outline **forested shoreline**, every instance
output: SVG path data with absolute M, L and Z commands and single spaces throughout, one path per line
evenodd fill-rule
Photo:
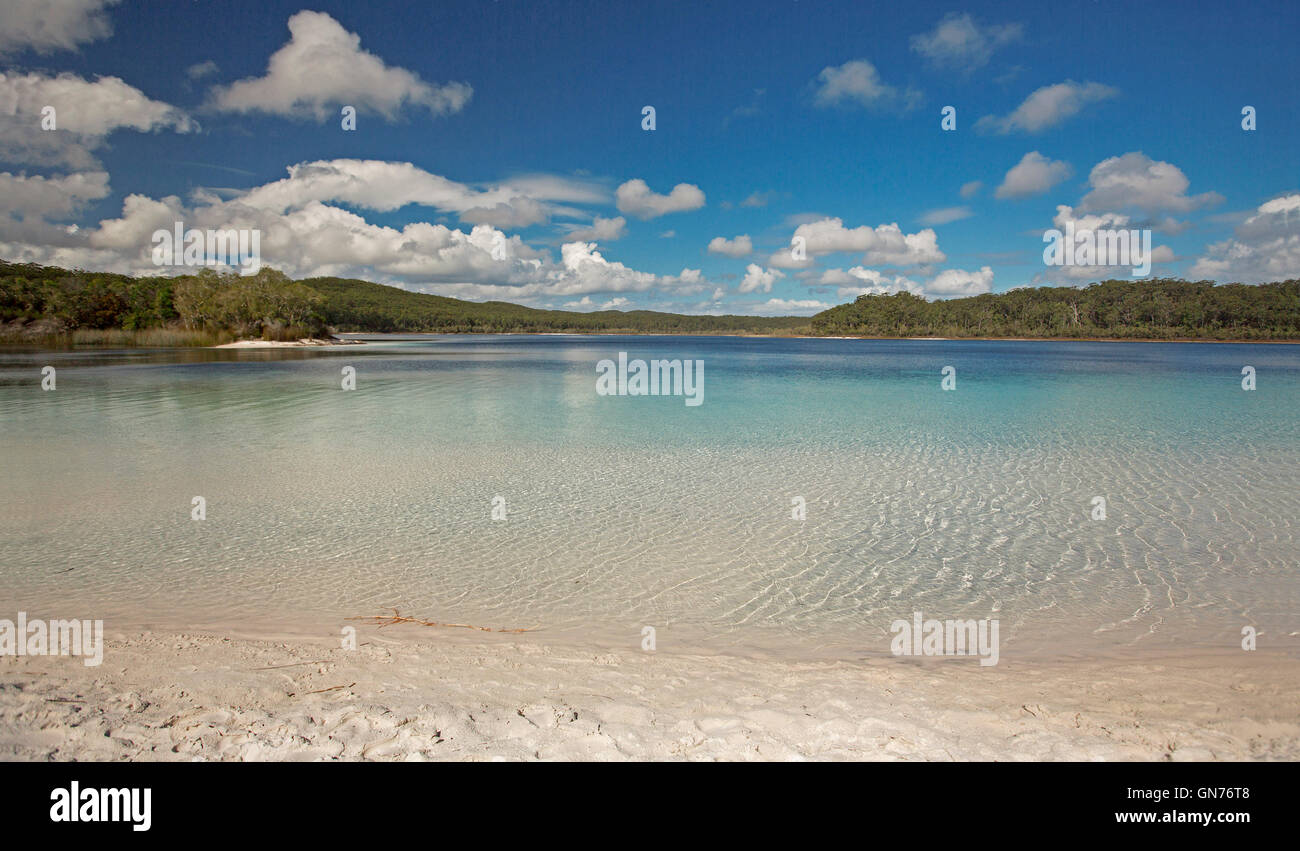
M 106 345 L 174 346 L 213 345 L 238 339 L 287 340 L 329 337 L 333 332 L 406 333 L 613 333 L 1071 339 L 1236 340 L 1300 340 L 1300 279 L 1260 285 L 1224 284 L 1166 279 L 1110 280 L 1083 287 L 1039 287 L 932 302 L 913 294 L 865 295 L 810 317 L 776 317 L 685 315 L 642 310 L 581 312 L 537 309 L 503 302 L 471 302 L 358 280 L 318 277 L 295 281 L 270 267 L 248 277 L 204 269 L 193 275 L 137 277 L 0 261 L 0 343 L 45 346 Z
M 290 340 L 327 337 L 334 332 L 409 333 L 526 333 L 807 334 L 811 328 L 806 317 L 700 316 L 644 311 L 578 312 L 536 309 L 503 302 L 471 302 L 352 279 L 312 278 L 295 281 L 267 266 L 251 277 L 204 268 L 196 274 L 171 277 L 141 277 L 0 262 L 0 343 L 45 345 L 212 345 L 237 339 Z
M 1250 340 L 1300 340 L 1300 280 L 1254 285 L 1190 282 L 1177 279 L 1107 280 L 1084 287 L 1052 287 L 1026 288 L 943 301 L 929 301 L 907 292 L 890 295 L 867 295 L 812 316 L 813 334 L 882 337 L 1003 337 L 1057 339 Z

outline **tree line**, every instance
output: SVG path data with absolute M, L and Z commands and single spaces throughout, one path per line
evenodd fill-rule
M 1300 280 L 1254 285 L 1190 282 L 1177 279 L 1108 280 L 1083 287 L 1039 287 L 932 302 L 911 293 L 859 296 L 855 301 L 818 313 L 810 319 L 814 334 L 883 337 L 943 336 L 951 337 L 1103 338 L 1275 340 L 1300 340 Z
M 806 317 L 703 316 L 644 311 L 598 311 L 589 313 L 538 309 L 502 302 L 473 302 L 415 292 L 359 280 L 320 277 L 294 281 L 269 266 L 250 276 L 210 269 L 175 277 L 139 277 L 0 262 L 0 338 L 29 340 L 81 332 L 77 339 L 94 342 L 93 330 L 136 332 L 164 328 L 200 333 L 178 339 L 201 341 L 215 339 L 258 338 L 280 340 L 327 336 L 332 332 L 487 333 L 567 332 L 578 333 L 809 333 Z
M 32 325 L 36 333 L 25 336 L 54 335 L 79 331 L 116 330 L 132 332 L 161 328 L 220 333 L 235 338 L 293 339 L 318 336 L 327 332 L 320 294 L 267 267 L 248 277 L 204 268 L 196 274 L 174 277 L 139 277 L 21 264 L 0 263 L 0 322 L 6 323 L 7 337 L 19 336 Z
M 581 312 L 537 309 L 503 302 L 471 302 L 357 280 L 321 277 L 295 281 L 267 266 L 251 277 L 206 268 L 193 275 L 137 277 L 0 261 L 0 339 L 28 341 L 71 335 L 74 342 L 123 341 L 150 329 L 176 333 L 140 337 L 164 345 L 204 344 L 214 339 L 258 338 L 280 340 L 327 336 L 332 332 L 519 333 L 799 334 L 886 337 L 979 337 L 1300 340 L 1300 280 L 1250 285 L 1159 279 L 1109 280 L 1083 287 L 1040 287 L 933 302 L 911 293 L 863 296 L 807 318 L 687 315 L 641 310 Z

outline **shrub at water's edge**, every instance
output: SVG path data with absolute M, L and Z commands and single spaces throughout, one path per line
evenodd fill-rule
M 141 277 L 67 270 L 51 267 L 0 263 L 0 343 L 51 346 L 211 346 L 239 339 L 279 340 L 329 337 L 329 330 L 319 309 L 323 300 L 320 294 L 267 267 L 251 277 L 205 269 L 196 274 L 174 277 Z

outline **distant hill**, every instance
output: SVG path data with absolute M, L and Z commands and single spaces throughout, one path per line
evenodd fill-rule
M 475 302 L 414 292 L 355 279 L 307 278 L 299 282 L 324 296 L 321 312 L 327 323 L 342 332 L 484 332 L 488 333 L 527 332 L 626 332 L 668 334 L 807 334 L 811 330 L 807 317 L 778 317 L 685 315 L 641 310 L 581 312 L 536 309 L 499 301 Z

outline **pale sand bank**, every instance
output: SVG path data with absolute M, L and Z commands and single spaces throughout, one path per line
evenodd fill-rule
M 342 345 L 364 345 L 364 341 L 343 339 L 329 340 L 306 338 L 293 341 L 241 340 L 211 347 L 220 349 L 233 348 L 269 348 L 292 347 L 316 347 Z
M 0 760 L 302 760 L 323 759 L 566 760 L 678 759 L 1043 760 L 1239 760 L 1300 758 L 1300 659 L 1262 651 L 1194 657 L 1025 663 L 1007 659 L 987 669 L 968 658 L 921 664 L 889 657 L 850 662 L 794 662 L 735 657 L 573 649 L 507 636 L 456 638 L 443 629 L 362 627 L 354 652 L 326 642 L 253 640 L 164 633 L 108 637 L 102 666 L 92 668 L 68 657 L 0 657 Z

